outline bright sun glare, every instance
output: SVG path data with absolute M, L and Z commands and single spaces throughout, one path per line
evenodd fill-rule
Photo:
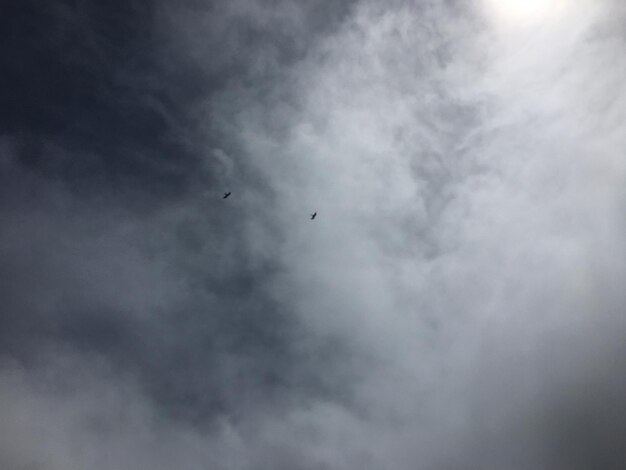
M 484 0 L 485 6 L 488 13 L 493 19 L 500 23 L 516 24 L 521 26 L 541 22 L 556 20 L 563 11 L 565 4 L 567 0 Z

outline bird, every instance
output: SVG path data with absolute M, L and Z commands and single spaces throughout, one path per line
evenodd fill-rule
M 223 196 L 223 200 L 224 199 L 228 198 L 231 194 L 231 192 L 225 192 Z
M 311 213 L 310 220 L 314 220 L 316 218 L 317 214 L 317 212 L 314 212 L 312 215 Z

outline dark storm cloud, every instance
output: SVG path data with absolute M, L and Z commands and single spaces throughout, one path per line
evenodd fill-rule
M 169 69 L 158 55 L 161 46 L 153 25 L 154 7 L 150 2 L 114 2 L 105 4 L 64 2 L 51 2 L 44 6 L 28 1 L 12 3 L 3 14 L 2 68 L 1 125 L 3 132 L 15 136 L 18 160 L 24 166 L 78 186 L 84 190 L 91 184 L 99 184 L 102 191 L 109 183 L 136 184 L 154 187 L 155 192 L 181 190 L 195 163 L 193 149 L 187 148 L 185 138 L 194 131 L 186 122 L 185 108 L 202 90 L 198 82 L 194 83 L 193 64 L 182 57 Z
M 181 2 L 24 2 L 3 8 L 0 122 L 0 466 L 12 469 L 207 468 L 250 469 L 552 469 L 624 467 L 623 343 L 624 209 L 624 45 L 616 20 L 625 13 L 615 2 L 555 2 L 547 12 L 512 2 L 461 2 L 199 1 Z
M 246 177 L 246 163 L 219 149 L 224 143 L 210 121 L 200 120 L 202 110 L 223 87 L 246 81 L 255 67 L 252 58 L 267 54 L 282 62 L 308 46 L 285 40 L 285 35 L 303 39 L 289 18 L 271 17 L 270 26 L 258 23 L 255 12 L 272 11 L 267 5 L 189 2 L 175 6 L 156 1 L 97 3 L 51 2 L 44 6 L 25 1 L 4 7 L 0 128 L 2 135 L 2 271 L 3 279 L 2 354 L 33 362 L 58 348 L 98 356 L 139 377 L 147 393 L 165 407 L 197 423 L 219 411 L 232 412 L 240 397 L 232 391 L 259 386 L 259 398 L 296 380 L 326 387 L 306 372 L 307 357 L 298 361 L 300 372 L 294 370 L 293 357 L 310 351 L 304 340 L 300 354 L 291 347 L 287 336 L 298 330 L 259 282 L 278 268 L 270 256 L 251 253 L 245 221 L 251 209 L 242 204 L 246 191 L 230 186 L 247 179 L 248 196 L 263 199 L 263 188 Z M 344 9 L 317 4 L 306 7 L 313 19 L 306 33 L 308 40 L 337 23 Z M 206 66 L 206 57 L 183 40 L 188 29 L 200 35 L 208 22 L 203 45 L 217 63 Z M 219 196 L 226 187 L 236 193 L 225 207 Z M 305 13 L 293 7 L 293 13 L 303 22 Z M 176 22 L 184 17 L 185 30 Z
M 100 192 L 109 187 L 136 185 L 151 189 L 154 194 L 174 194 L 187 190 L 201 166 L 201 154 L 206 152 L 197 145 L 217 136 L 211 134 L 211 123 L 198 122 L 199 106 L 231 83 L 248 79 L 257 62 L 271 56 L 273 68 L 303 52 L 316 35 L 337 23 L 345 9 L 341 1 L 331 8 L 323 2 L 314 2 L 302 9 L 289 3 L 237 2 L 182 2 L 175 5 L 151 0 L 137 0 L 129 2 L 50 2 L 43 6 L 33 1 L 15 2 L 3 7 L 0 129 L 16 139 L 18 160 L 25 166 L 79 186 L 98 184 Z

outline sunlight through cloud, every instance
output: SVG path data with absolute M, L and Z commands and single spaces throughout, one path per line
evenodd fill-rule
M 541 23 L 560 21 L 572 4 L 566 0 L 484 0 L 484 5 L 487 15 L 495 22 L 502 26 L 526 26 Z

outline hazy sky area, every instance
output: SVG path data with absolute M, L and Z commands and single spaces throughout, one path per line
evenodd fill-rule
M 0 6 L 0 470 L 624 470 L 626 462 L 626 3 L 621 0 L 83 0 L 20 0 Z

